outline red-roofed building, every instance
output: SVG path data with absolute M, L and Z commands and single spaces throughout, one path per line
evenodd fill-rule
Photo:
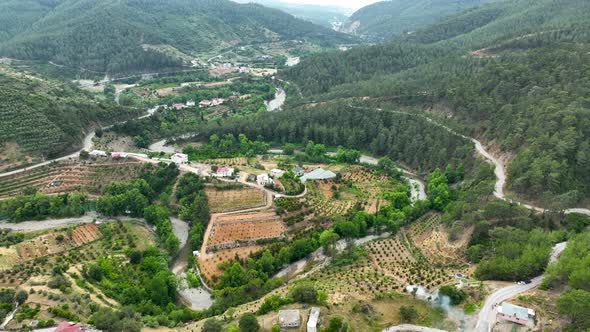
M 181 103 L 175 103 L 171 106 L 177 110 L 184 109 L 186 107 L 185 104 Z
M 68 322 L 64 321 L 63 323 L 62 321 L 54 331 L 55 332 L 81 332 L 83 331 L 80 324 L 76 323 Z

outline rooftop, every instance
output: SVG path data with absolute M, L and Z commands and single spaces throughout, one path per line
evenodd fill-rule
M 511 303 L 504 302 L 498 309 L 498 312 L 508 316 L 513 316 L 519 319 L 521 319 L 525 320 L 529 319 L 529 309 L 527 308 L 511 304 Z M 532 315 L 534 315 L 534 311 L 533 310 Z
M 318 307 L 312 307 L 310 311 L 310 313 L 308 321 L 308 326 L 316 326 L 318 323 L 320 312 L 320 308 Z
M 299 324 L 300 320 L 299 310 L 280 310 L 278 314 L 280 324 L 284 324 L 288 325 Z
M 318 168 L 302 176 L 301 179 L 302 182 L 306 182 L 308 180 L 320 180 L 331 179 L 336 177 L 336 174 L 328 170 L 324 170 L 320 168 Z

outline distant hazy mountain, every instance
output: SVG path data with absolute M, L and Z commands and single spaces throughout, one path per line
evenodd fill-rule
M 265 42 L 275 40 L 305 40 L 326 46 L 330 46 L 348 41 L 350 37 L 294 17 L 281 11 L 254 4 L 240 4 L 227 0 L 76 0 L 5 0 L 0 3 L 0 55 L 21 59 L 52 61 L 60 65 L 78 66 L 97 72 L 119 72 L 178 66 L 181 62 L 177 57 L 165 54 L 160 50 L 173 48 L 185 54 L 222 49 L 235 44 Z
M 294 16 L 314 23 L 325 27 L 334 28 L 338 28 L 348 20 L 349 9 L 332 6 L 325 6 L 306 4 L 296 4 L 286 3 L 279 0 L 234 0 L 235 2 L 242 3 L 255 3 L 264 5 L 264 6 L 281 10 Z
M 342 31 L 362 36 L 370 40 L 381 40 L 390 38 L 401 34 L 405 32 L 410 32 L 425 27 L 438 21 L 443 18 L 489 1 L 483 0 L 393 0 L 379 2 L 369 5 L 360 9 L 353 14 L 346 23 Z

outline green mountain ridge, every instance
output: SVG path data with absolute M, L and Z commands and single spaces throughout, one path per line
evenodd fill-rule
M 490 0 L 419 0 L 415 1 L 399 0 L 377 2 L 362 8 L 355 12 L 344 26 L 344 31 L 353 33 L 371 41 L 380 41 L 388 39 L 404 34 L 409 33 L 434 23 L 445 17 L 461 12 L 466 9 L 475 7 Z
M 590 88 L 590 19 L 584 14 L 590 12 L 590 3 L 582 0 L 518 0 L 497 2 L 466 11 L 390 43 L 355 49 L 342 53 L 330 52 L 305 59 L 300 65 L 285 72 L 286 79 L 296 84 L 310 101 L 355 97 L 382 97 L 406 105 L 435 109 L 444 106 L 445 114 L 431 114 L 457 127 L 460 131 L 492 143 L 512 157 L 508 163 L 508 188 L 531 199 L 544 201 L 546 206 L 563 204 L 571 206 L 590 197 L 590 179 L 587 171 L 590 167 L 590 103 L 588 99 Z
M 177 67 L 182 65 L 182 60 L 145 48 L 141 45 L 169 45 L 187 54 L 220 49 L 237 44 L 259 43 L 277 40 L 306 40 L 326 47 L 349 41 L 350 37 L 296 18 L 280 11 L 253 4 L 239 4 L 226 0 L 176 0 L 164 2 L 155 0 L 106 0 L 102 1 L 82 0 L 26 0 L 26 5 L 12 0 L 0 5 L 5 17 L 11 17 L 27 23 L 7 30 L 8 32 L 0 36 L 0 55 L 19 59 L 49 61 L 74 67 L 78 66 L 92 71 L 113 73 L 145 70 L 151 68 Z M 18 10 L 27 5 L 28 11 Z M 5 24 L 0 23 L 3 31 Z

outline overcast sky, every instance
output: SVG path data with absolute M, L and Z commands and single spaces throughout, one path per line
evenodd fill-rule
M 282 0 L 282 2 L 294 3 L 303 4 L 328 5 L 338 6 L 346 8 L 358 9 L 367 5 L 373 3 L 380 1 L 381 0 Z

